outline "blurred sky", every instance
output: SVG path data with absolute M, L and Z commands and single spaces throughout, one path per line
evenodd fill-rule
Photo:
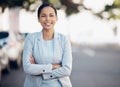
M 90 11 L 87 11 L 83 9 L 82 9 L 80 13 L 74 14 L 68 17 L 66 17 L 66 15 L 64 11 L 62 10 L 58 10 L 58 20 L 55 27 L 55 30 L 59 32 L 69 36 L 72 42 L 83 44 L 92 44 L 90 45 L 99 44 L 104 44 L 108 43 L 112 44 L 115 43 L 120 44 L 120 20 L 103 20 L 93 15 L 94 14 Z M 30 33 L 40 31 L 42 28 L 37 19 L 37 14 L 35 11 L 34 13 L 26 12 L 23 8 L 21 11 L 20 9 L 19 20 L 19 28 L 20 32 L 28 32 Z M 83 4 L 88 8 L 92 9 L 92 11 L 97 12 L 102 11 L 104 8 L 106 4 L 111 5 L 112 4 L 114 0 L 102 0 L 104 1 L 96 0 L 84 0 Z M 6 13 L 0 14 L 0 29 L 9 30 L 9 26 L 8 15 L 9 12 L 7 8 L 5 12 Z M 115 27 L 116 25 L 117 27 L 117 35 L 114 34 L 113 30 Z M 81 0 L 74 0 L 75 3 L 77 3 Z

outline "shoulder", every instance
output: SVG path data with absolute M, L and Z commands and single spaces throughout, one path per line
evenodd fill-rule
M 59 40 L 63 42 L 64 41 L 65 42 L 69 40 L 68 36 L 61 33 L 56 33 L 58 38 L 59 38 Z
M 32 33 L 27 33 L 29 34 L 25 37 L 28 39 L 35 39 L 36 38 L 37 39 L 41 33 L 42 32 L 36 32 Z

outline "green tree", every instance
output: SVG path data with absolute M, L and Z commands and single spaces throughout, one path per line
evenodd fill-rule
M 120 19 L 120 0 L 114 0 L 114 3 L 110 6 L 111 5 L 106 5 L 104 10 L 96 14 L 94 14 L 101 18 L 106 18 L 102 15 L 105 13 L 109 14 L 108 15 L 107 19 L 112 19 L 110 18 L 116 19 Z
M 85 0 L 79 0 L 82 2 L 78 3 L 74 3 L 73 0 L 0 0 L 0 6 L 2 9 L 1 13 L 2 11 L 3 13 L 6 7 L 7 7 L 11 8 L 20 7 L 25 9 L 29 11 L 33 11 L 37 8 L 36 7 L 32 8 L 31 7 L 34 3 L 34 5 L 38 3 L 36 2 L 50 2 L 54 4 L 52 5 L 55 5 L 57 9 L 63 8 L 63 6 L 67 15 L 68 16 L 73 14 L 76 13 L 80 12 L 81 11 L 77 8 L 82 7 L 84 8 L 82 9 L 90 10 L 90 9 L 85 7 L 83 4 L 83 1 Z M 113 18 L 116 19 L 120 19 L 120 12 L 119 14 L 120 10 L 120 0 L 114 0 L 114 3 L 113 4 L 109 6 L 110 5 L 106 5 L 104 10 L 98 13 L 93 13 L 97 16 L 102 18 L 106 18 L 102 15 L 105 13 L 109 14 L 109 17 L 107 19 Z

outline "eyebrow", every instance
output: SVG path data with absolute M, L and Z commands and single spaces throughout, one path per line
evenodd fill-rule
M 41 15 L 46 15 L 46 13 L 42 13 Z M 49 13 L 52 14 L 54 15 L 54 13 Z

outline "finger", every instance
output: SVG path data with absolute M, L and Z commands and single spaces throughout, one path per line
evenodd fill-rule
M 30 54 L 30 58 L 33 58 L 32 54 Z
M 33 64 L 34 64 L 34 60 L 32 59 L 30 59 L 30 63 Z
M 28 60 L 33 61 L 34 60 L 32 56 L 30 54 L 30 59 Z
M 29 58 L 30 62 L 31 64 L 32 62 L 31 58 L 30 60 Z

